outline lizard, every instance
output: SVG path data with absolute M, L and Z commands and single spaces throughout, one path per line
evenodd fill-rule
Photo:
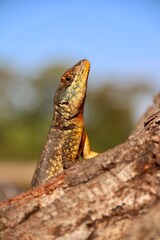
M 38 163 L 32 179 L 31 187 L 34 187 L 49 180 L 50 178 L 59 174 L 65 169 L 69 168 L 73 164 L 78 161 L 78 160 L 81 155 L 83 159 L 88 159 L 94 157 L 98 153 L 91 151 L 89 142 L 88 137 L 85 130 L 83 113 L 87 87 L 88 77 L 90 69 L 90 62 L 85 59 L 80 61 L 71 68 L 66 71 L 61 77 L 60 84 L 55 94 L 54 101 L 54 110 L 53 117 L 49 131 Z

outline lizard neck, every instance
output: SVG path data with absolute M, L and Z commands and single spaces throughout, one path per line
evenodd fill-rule
M 78 113 L 79 114 L 75 116 L 68 119 L 67 119 L 57 111 L 55 109 L 53 117 L 52 126 L 55 127 L 61 128 L 66 127 L 70 125 L 74 124 L 78 127 L 82 127 L 84 126 L 84 122 L 83 111 L 81 111 Z

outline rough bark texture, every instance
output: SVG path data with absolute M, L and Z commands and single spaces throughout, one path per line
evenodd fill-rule
M 159 201 L 160 193 L 160 95 L 156 95 L 154 104 L 145 114 L 136 127 L 132 135 L 128 138 L 126 142 L 97 156 L 90 160 L 84 161 L 71 167 L 62 174 L 52 179 L 45 184 L 30 190 L 14 198 L 1 203 L 0 206 L 0 239 L 5 240 L 16 239 L 37 240 L 41 239 L 46 240 L 58 239 L 58 240 L 105 239 L 115 240 L 122 239 L 132 240 L 143 239 L 160 239 L 160 230 L 159 226 L 160 216 L 160 205 Z

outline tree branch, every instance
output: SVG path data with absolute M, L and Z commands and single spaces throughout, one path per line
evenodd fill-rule
M 60 240 L 73 239 L 79 240 L 84 239 L 144 239 L 138 238 L 135 229 L 130 233 L 130 229 L 137 224 L 138 219 L 142 216 L 149 214 L 154 215 L 154 211 L 149 212 L 159 200 L 160 186 L 160 111 L 160 95 L 157 95 L 154 105 L 147 111 L 135 129 L 134 133 L 128 138 L 126 142 L 97 156 L 94 158 L 74 165 L 55 178 L 53 178 L 45 184 L 30 190 L 16 197 L 1 203 L 0 206 L 0 239 L 37 239 L 56 239 Z M 160 206 L 156 206 L 159 210 Z M 160 216 L 157 212 L 159 219 Z

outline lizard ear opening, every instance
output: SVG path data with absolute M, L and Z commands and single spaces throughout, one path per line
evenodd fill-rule
M 61 105 L 68 105 L 69 103 L 65 101 L 61 102 Z

